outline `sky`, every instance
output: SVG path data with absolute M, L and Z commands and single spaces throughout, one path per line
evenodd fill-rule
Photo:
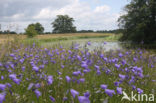
M 18 32 L 24 32 L 24 30 L 29 24 L 39 22 L 42 24 L 45 29 L 45 32 L 50 32 L 52 31 L 52 27 L 51 23 L 55 20 L 57 15 L 64 15 L 66 14 L 75 19 L 74 25 L 77 27 L 77 30 L 109 30 L 116 29 L 118 28 L 117 24 L 118 24 L 117 20 L 123 13 L 123 9 L 125 5 L 129 3 L 130 0 L 0 0 L 0 8 L 1 6 L 0 13 L 0 18 L 1 30 L 7 30 L 7 29 Z

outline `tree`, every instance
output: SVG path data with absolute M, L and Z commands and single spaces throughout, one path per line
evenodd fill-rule
M 33 25 L 29 25 L 25 30 L 26 35 L 29 37 L 33 37 L 37 35 L 37 31 L 35 30 L 35 26 Z
M 37 33 L 38 34 L 43 34 L 44 30 L 44 28 L 41 24 L 37 22 L 38 23 L 33 24 L 29 24 L 29 26 L 34 26 Z
M 42 34 L 44 32 L 44 28 L 41 24 L 37 22 L 35 25 L 35 30 L 36 30 L 38 34 Z
M 133 42 L 139 43 L 142 42 L 147 43 L 145 44 L 151 43 L 156 41 L 156 0 L 131 0 L 130 4 L 126 5 L 124 9 L 126 12 L 127 13 L 123 15 L 118 19 L 119 23 L 119 26 L 122 30 L 123 28 L 123 35 L 120 40 L 125 41 L 129 40 Z
M 76 27 L 73 25 L 74 19 L 70 17 L 67 15 L 57 15 L 57 17 L 54 22 L 51 23 L 53 27 L 53 33 L 71 33 L 76 32 Z

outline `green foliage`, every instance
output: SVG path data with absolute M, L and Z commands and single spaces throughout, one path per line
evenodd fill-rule
M 26 35 L 29 37 L 35 37 L 33 36 L 37 35 L 37 31 L 36 31 L 34 26 L 33 25 L 29 25 L 25 30 Z
M 44 32 L 44 28 L 41 24 L 37 22 L 38 23 L 28 25 L 30 26 L 34 26 L 37 33 L 38 34 L 42 34 Z
M 73 25 L 74 19 L 70 17 L 67 15 L 58 15 L 54 22 L 51 23 L 54 29 L 53 30 L 54 33 L 71 33 L 76 32 L 76 27 Z
M 5 31 L 0 31 L 0 34 L 18 34 L 14 31 L 4 30 Z
M 131 4 L 126 5 L 124 10 L 127 12 L 127 13 L 121 16 L 118 21 L 119 21 L 119 25 L 123 30 L 123 36 L 121 38 L 122 41 L 129 40 L 127 41 L 131 40 L 130 41 L 138 43 L 143 42 L 146 44 L 155 42 L 156 38 L 156 5 L 156 0 L 133 0 L 129 3 Z
M 35 26 L 35 30 L 36 30 L 38 34 L 42 34 L 44 32 L 44 28 L 40 23 L 36 23 Z
M 26 35 L 28 35 L 28 37 L 34 37 L 35 35 L 42 34 L 44 30 L 43 26 L 39 23 L 38 22 L 35 24 L 29 24 L 27 28 L 26 30 L 25 28 Z
M 78 31 L 76 32 L 78 33 L 94 33 L 94 30 L 80 30 Z

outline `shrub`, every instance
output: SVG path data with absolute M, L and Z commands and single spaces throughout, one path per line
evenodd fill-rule
M 36 36 L 37 35 L 37 31 L 36 31 L 34 26 L 30 25 L 32 26 L 28 26 L 25 30 L 26 35 L 31 38 L 32 37 Z

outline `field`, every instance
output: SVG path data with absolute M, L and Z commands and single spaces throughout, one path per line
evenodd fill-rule
M 52 34 L 42 35 L 38 35 L 32 39 L 31 38 L 29 39 L 25 36 L 27 35 L 13 35 L 9 34 L 5 35 L 0 35 L 0 44 L 4 42 L 10 41 L 13 40 L 25 40 L 26 42 L 35 40 L 39 40 L 39 42 L 49 42 L 64 40 L 69 40 L 80 39 L 95 38 L 104 38 L 104 39 L 109 41 L 110 40 L 116 40 L 118 39 L 120 35 L 116 35 L 111 33 L 73 33 L 69 34 Z
M 156 56 L 152 53 L 143 49 L 127 50 L 105 51 L 101 49 L 96 49 L 93 51 L 89 51 L 88 47 L 92 46 L 92 41 L 89 39 L 104 40 L 103 45 L 107 45 L 107 41 L 117 41 L 120 35 L 110 34 L 100 34 L 95 33 L 87 34 L 82 34 L 66 34 L 44 35 L 40 35 L 34 38 L 30 39 L 23 35 L 0 35 L 1 46 L 0 53 L 0 74 L 1 78 L 0 85 L 0 103 L 49 103 L 53 102 L 58 103 L 137 103 L 137 101 L 142 103 L 146 103 L 155 100 L 154 94 L 156 94 Z M 57 44 L 61 41 L 66 42 L 72 40 L 76 40 L 79 39 L 83 41 L 87 39 L 89 41 L 85 43 L 84 47 L 81 47 L 78 43 L 74 43 L 70 44 L 70 48 L 67 48 L 63 45 L 58 44 L 55 48 L 51 47 L 46 47 L 40 44 L 56 42 Z M 129 96 L 129 100 L 123 99 L 122 101 L 123 92 Z M 136 94 L 135 99 L 131 98 L 131 93 Z

